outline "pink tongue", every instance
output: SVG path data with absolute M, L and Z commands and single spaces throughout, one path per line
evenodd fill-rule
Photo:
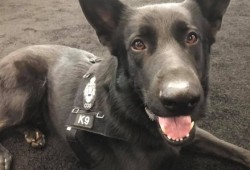
M 166 135 L 172 139 L 177 139 L 184 138 L 190 132 L 191 128 L 191 117 L 189 116 L 178 116 L 180 117 L 164 118 L 160 117 L 158 118 L 161 129 L 165 135 Z

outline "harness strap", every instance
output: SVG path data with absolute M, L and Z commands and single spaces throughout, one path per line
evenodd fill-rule
M 91 133 L 104 136 L 110 138 L 126 141 L 128 141 L 127 137 L 126 137 L 121 133 L 115 130 L 110 120 L 100 111 L 95 103 L 96 95 L 96 79 L 95 74 L 99 64 L 95 62 L 101 62 L 100 58 L 94 59 L 92 58 L 88 60 L 93 64 L 88 71 L 83 77 L 83 81 L 80 83 L 74 102 L 74 106 L 67 120 L 66 125 L 66 138 L 72 149 L 77 155 L 80 160 L 83 161 L 84 165 L 89 167 L 93 167 L 93 162 L 94 162 L 89 154 L 81 143 L 81 142 L 77 140 L 77 133 L 81 133 L 81 131 L 85 131 Z
M 120 133 L 121 132 L 116 131 L 114 127 L 109 122 L 105 116 L 105 115 L 100 112 L 93 112 L 91 111 L 87 112 L 83 109 L 81 109 L 77 107 L 74 107 L 68 119 L 67 124 L 67 129 L 65 130 L 69 131 L 72 129 L 76 129 L 85 131 L 104 136 L 110 138 L 118 139 L 121 140 L 126 141 L 129 140 Z
M 86 151 L 86 150 L 81 143 L 77 140 L 76 135 L 78 131 L 78 130 L 73 128 L 69 130 L 69 126 L 66 131 L 66 138 L 71 148 L 76 155 L 79 160 L 82 160 L 79 162 L 85 166 L 83 167 L 90 169 L 94 167 L 94 162 L 90 155 Z

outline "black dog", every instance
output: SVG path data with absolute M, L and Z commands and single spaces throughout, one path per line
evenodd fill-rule
M 79 0 L 86 18 L 95 29 L 101 43 L 109 48 L 112 56 L 106 58 L 98 64 L 92 64 L 100 60 L 93 55 L 81 50 L 60 46 L 32 46 L 12 53 L 1 60 L 0 65 L 0 130 L 15 126 L 24 129 L 25 137 L 28 143 L 35 147 L 44 146 L 44 135 L 36 128 L 46 123 L 49 129 L 56 130 L 63 139 L 67 140 L 85 168 L 90 169 L 109 169 L 120 170 L 145 169 L 161 170 L 173 167 L 173 162 L 183 146 L 195 151 L 212 154 L 238 162 L 250 168 L 250 152 L 244 149 L 218 139 L 212 135 L 196 126 L 194 122 L 198 120 L 205 111 L 208 89 L 208 77 L 210 48 L 214 41 L 216 32 L 220 29 L 223 16 L 230 0 L 187 0 L 182 3 L 160 4 L 146 6 L 139 8 L 131 8 L 116 0 Z M 10 168 L 11 154 L 0 144 L 0 169 L 6 170 Z

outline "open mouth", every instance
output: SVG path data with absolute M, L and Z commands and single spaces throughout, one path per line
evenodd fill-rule
M 158 123 L 159 127 L 161 133 L 168 142 L 175 145 L 182 145 L 189 141 L 193 139 L 195 127 L 195 123 L 192 120 L 190 115 L 173 117 L 161 117 L 157 116 L 150 110 L 146 107 L 145 106 L 145 110 L 151 120 L 155 121 Z

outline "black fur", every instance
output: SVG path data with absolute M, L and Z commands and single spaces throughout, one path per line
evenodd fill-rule
M 202 152 L 209 153 L 236 161 L 250 167 L 250 153 L 246 150 L 219 140 L 210 134 L 196 127 L 190 139 L 177 146 L 171 142 L 160 132 L 156 117 L 175 117 L 191 115 L 193 121 L 197 120 L 205 114 L 208 89 L 209 55 L 211 46 L 214 42 L 215 36 L 220 27 L 223 16 L 230 0 L 190 0 L 177 4 L 165 4 L 151 5 L 140 8 L 131 8 L 116 0 L 80 0 L 80 4 L 87 19 L 96 31 L 101 43 L 108 47 L 112 56 L 106 57 L 101 63 L 97 71 L 97 97 L 96 104 L 116 130 L 128 138 L 128 141 L 121 141 L 82 131 L 77 131 L 76 138 L 82 148 L 73 149 L 82 164 L 86 168 L 115 170 L 119 169 L 134 170 L 132 169 L 155 170 L 170 169 L 174 166 L 174 162 L 181 148 L 186 146 Z M 87 59 L 95 56 L 84 51 L 62 46 L 32 46 L 15 52 L 2 59 L 0 63 L 0 95 L 4 97 L 0 101 L 0 130 L 10 127 L 31 124 L 37 127 L 44 118 L 49 131 L 55 130 L 65 141 L 65 122 L 72 108 L 76 90 L 83 76 L 92 65 Z M 8 169 L 11 160 L 10 155 L 4 148 L 0 147 L 0 169 Z M 178 82 L 188 82 L 188 90 L 175 88 L 169 85 Z M 188 34 L 194 32 L 198 39 L 196 43 L 188 43 Z M 132 45 L 139 40 L 144 44 L 145 48 L 137 50 Z M 154 113 L 154 121 L 150 120 L 145 110 L 145 106 Z

